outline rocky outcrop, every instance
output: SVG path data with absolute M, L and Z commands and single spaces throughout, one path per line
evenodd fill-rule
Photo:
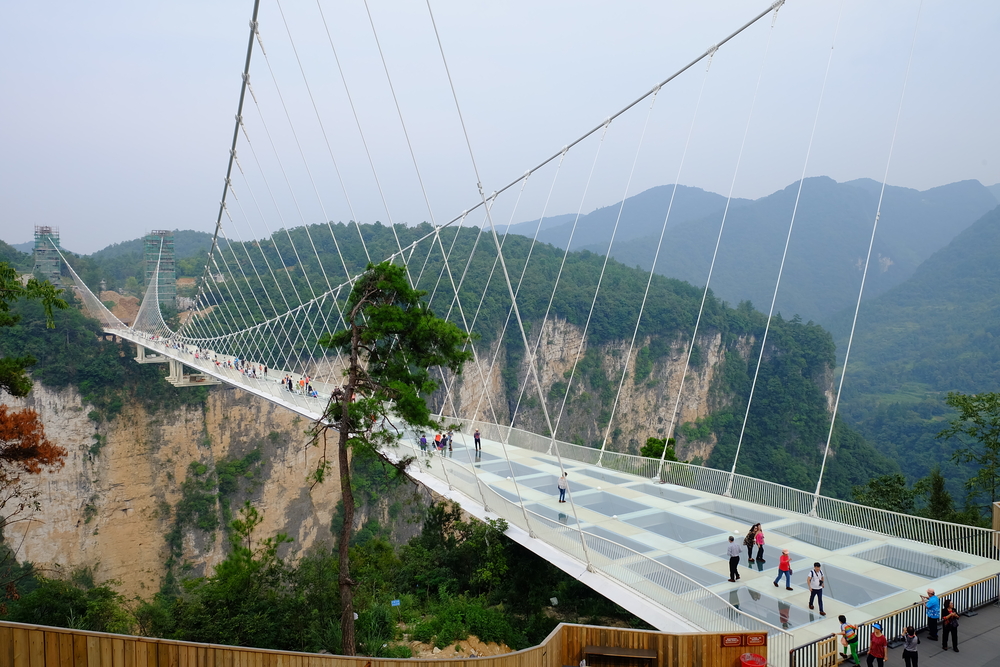
M 542 389 L 553 425 L 557 422 L 560 439 L 598 447 L 606 438 L 612 450 L 636 453 L 648 437 L 666 437 L 676 403 L 676 425 L 699 422 L 727 402 L 727 397 L 713 396 L 710 390 L 727 352 L 719 332 L 707 332 L 698 336 L 695 359 L 684 376 L 689 340 L 682 337 L 669 341 L 669 352 L 643 362 L 652 365 L 637 376 L 635 363 L 652 341 L 639 340 L 631 351 L 628 341 L 616 341 L 591 348 L 583 338 L 582 328 L 557 317 L 546 321 L 538 347 L 537 366 Z M 491 420 L 494 412 L 501 422 L 510 423 L 510 415 L 516 411 L 516 426 L 539 433 L 547 433 L 547 425 L 527 358 L 522 358 L 516 371 L 517 389 L 504 391 L 505 350 L 496 351 L 496 341 L 487 349 L 479 350 L 477 360 L 467 365 L 460 380 L 449 379 L 450 392 L 440 391 L 437 399 L 446 413 Z M 678 453 L 682 458 L 708 458 L 715 444 L 713 436 L 700 439 L 679 438 Z M 755 341 L 741 338 L 731 347 L 746 359 Z M 483 398 L 486 386 L 492 402 Z
M 35 479 L 42 509 L 31 521 L 9 527 L 7 540 L 23 540 L 19 557 L 47 569 L 70 571 L 83 566 L 94 567 L 100 580 L 118 579 L 125 594 L 147 594 L 159 588 L 170 551 L 166 537 L 175 526 L 177 508 L 185 496 L 185 480 L 209 479 L 218 464 L 247 459 L 255 461 L 230 485 L 231 493 L 222 499 L 234 509 L 249 499 L 262 511 L 264 520 L 258 531 L 262 538 L 282 531 L 295 539 L 290 549 L 304 550 L 332 540 L 330 524 L 340 492 L 336 473 L 311 490 L 306 478 L 317 462 L 320 452 L 306 443 L 308 422 L 284 409 L 233 388 L 213 387 L 204 407 L 184 408 L 171 412 L 148 412 L 136 404 L 127 405 L 113 421 L 97 425 L 87 417 L 90 410 L 74 389 L 52 391 L 38 383 L 26 399 L 3 398 L 10 405 L 34 407 L 40 414 L 49 438 L 67 450 L 66 465 L 56 473 L 44 473 Z M 183 526 L 180 559 L 188 573 L 201 574 L 225 557 L 228 545 L 221 502 L 215 499 L 212 511 L 218 512 L 220 527 L 206 531 L 192 525 Z M 219 490 L 209 483 L 208 496 L 218 495 Z M 248 457 L 256 449 L 261 455 Z

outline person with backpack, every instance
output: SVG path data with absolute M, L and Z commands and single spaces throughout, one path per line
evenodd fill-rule
M 851 657 L 856 665 L 861 665 L 858 657 L 857 646 L 860 636 L 855 625 L 847 623 L 847 619 L 844 615 L 840 615 L 838 619 L 841 625 L 841 632 L 835 634 L 841 637 L 841 644 L 845 647 L 849 649 L 850 653 L 846 652 L 842 652 L 844 659 Z
M 818 597 L 819 608 L 821 616 L 825 616 L 823 601 L 823 594 L 825 587 L 825 575 L 821 569 L 821 563 L 815 562 L 813 568 L 807 574 L 807 585 L 810 591 L 809 608 L 810 610 L 814 609 L 814 600 Z
M 884 667 L 884 663 L 886 658 L 887 644 L 887 639 L 882 631 L 882 626 L 879 622 L 872 624 L 872 632 L 870 636 L 870 641 L 867 662 L 868 667 L 873 667 L 876 660 L 878 667 Z

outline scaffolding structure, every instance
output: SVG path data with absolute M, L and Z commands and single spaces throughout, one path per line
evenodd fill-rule
M 158 286 L 157 290 L 160 303 L 172 307 L 176 307 L 176 282 L 174 244 L 173 232 L 168 230 L 153 230 L 144 237 L 145 281 L 145 286 L 150 286 L 159 262 Z
M 57 250 L 59 246 L 59 228 L 48 226 L 34 226 L 34 260 L 33 273 L 39 274 L 45 279 L 55 284 L 59 284 L 62 266 L 62 261 Z

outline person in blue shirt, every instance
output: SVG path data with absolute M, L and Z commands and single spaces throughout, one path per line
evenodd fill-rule
M 928 640 L 938 640 L 938 622 L 941 616 L 941 607 L 940 600 L 936 595 L 934 589 L 927 589 L 927 596 L 920 596 L 925 605 L 928 624 Z

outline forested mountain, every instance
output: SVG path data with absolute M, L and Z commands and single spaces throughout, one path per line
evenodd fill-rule
M 970 393 L 996 391 L 1000 384 L 1000 207 L 993 209 L 920 265 L 909 280 L 862 305 L 845 386 L 843 413 L 881 452 L 897 461 L 911 480 L 924 476 L 934 464 L 948 461 L 956 445 L 935 439 L 952 411 L 943 402 L 947 391 Z M 841 313 L 835 326 L 840 350 L 846 343 L 852 313 Z M 945 465 L 946 476 L 968 478 L 967 470 L 951 476 L 947 472 L 952 464 Z
M 709 216 L 721 215 L 726 203 L 724 196 L 693 187 L 679 185 L 674 196 L 674 185 L 664 185 L 652 188 L 628 198 L 624 210 L 619 203 L 600 208 L 580 216 L 572 241 L 572 250 L 586 250 L 605 255 L 620 209 L 621 217 L 615 237 L 615 246 L 640 238 L 659 237 L 672 196 L 674 197 L 667 228 L 673 229 Z M 565 249 L 569 240 L 576 214 L 563 214 L 544 219 L 537 240 Z M 510 226 L 508 232 L 533 237 L 538 226 L 538 219 Z M 731 206 L 738 207 L 750 200 L 734 199 Z M 627 257 L 611 254 L 626 264 L 632 264 Z
M 624 402 L 613 419 L 610 448 L 636 452 L 649 436 L 663 437 L 701 298 L 701 290 L 681 281 L 655 276 L 639 330 L 637 351 L 627 360 L 620 352 L 631 339 L 647 278 L 647 273 L 612 260 L 607 266 L 577 378 L 567 398 L 567 416 L 559 438 L 598 446 L 611 420 L 611 408 L 625 362 L 630 364 L 623 396 L 639 396 L 635 405 Z M 806 489 L 814 486 L 828 426 L 828 399 L 835 356 L 832 337 L 818 326 L 776 317 L 749 421 L 739 471 Z M 732 462 L 766 317 L 745 303 L 734 309 L 709 295 L 690 371 L 701 379 L 687 386 L 678 432 L 680 442 L 710 464 L 728 469 Z M 523 342 L 512 326 L 500 337 L 511 304 L 499 271 L 489 276 L 497 252 L 491 242 L 477 241 L 477 228 L 442 230 L 442 243 L 452 249 L 449 265 L 457 279 L 466 265 L 470 266 L 460 290 L 464 309 L 452 307 L 453 295 L 439 249 L 428 239 L 414 252 L 410 267 L 421 288 L 434 295 L 432 308 L 459 324 L 477 318 L 480 355 L 488 359 L 500 345 L 501 366 L 497 371 L 504 419 L 514 412 L 526 372 Z M 302 254 L 300 267 L 290 243 L 308 247 L 305 228 L 297 228 L 257 243 L 228 245 L 217 258 L 219 266 L 242 264 L 243 270 L 233 269 L 218 299 L 212 320 L 225 323 L 230 307 L 255 320 L 272 317 L 271 303 L 294 307 L 322 287 L 306 277 L 320 275 L 314 254 Z M 342 265 L 326 224 L 309 229 L 333 285 L 344 279 L 344 263 L 351 274 L 363 269 L 368 257 L 385 257 L 397 248 L 393 229 L 379 224 L 357 226 L 333 225 L 345 261 Z M 549 325 L 582 333 L 604 259 L 583 250 L 569 254 L 552 308 Z M 847 428 L 837 430 L 834 446 L 837 453 L 828 472 L 826 492 L 847 497 L 852 485 L 897 468 Z M 555 247 L 535 244 L 518 300 L 523 318 L 536 337 L 564 253 Z M 504 251 L 510 275 L 519 276 L 531 246 L 530 239 L 512 233 L 504 239 Z M 122 266 L 112 252 L 78 259 L 88 282 L 98 281 Z M 543 388 L 554 411 L 566 391 L 566 370 L 559 361 L 548 366 Z M 533 387 L 519 411 L 518 423 L 535 431 L 545 430 Z M 404 245 L 431 232 L 430 225 L 395 228 Z M 571 363 L 575 349 L 556 341 L 553 350 Z M 490 279 L 492 283 L 478 313 L 474 311 Z M 258 264 L 262 278 L 257 278 L 248 257 Z M 264 258 L 274 271 L 264 271 Z
M 777 303 L 778 313 L 826 323 L 856 298 L 881 186 L 868 178 L 840 184 L 827 177 L 808 178 L 803 186 Z M 886 190 L 866 293 L 875 296 L 906 280 L 923 260 L 998 203 L 997 196 L 977 181 L 964 181 L 922 191 L 890 186 Z M 738 200 L 729 210 L 712 281 L 712 290 L 721 298 L 733 304 L 747 299 L 761 307 L 770 303 L 799 184 L 795 184 L 755 201 Z M 706 281 L 726 198 L 692 188 L 680 188 L 655 271 L 702 286 Z M 627 232 L 617 236 L 610 254 L 628 266 L 652 267 L 671 186 L 661 186 L 627 199 L 622 215 L 622 226 Z M 617 204 L 580 219 L 589 221 L 586 231 L 579 229 L 572 245 L 604 254 L 618 208 Z M 542 232 L 545 238 L 558 245 L 567 239 L 571 223 Z M 531 235 L 523 226 L 515 226 L 514 231 Z M 646 234 L 630 233 L 639 229 L 650 229 Z

